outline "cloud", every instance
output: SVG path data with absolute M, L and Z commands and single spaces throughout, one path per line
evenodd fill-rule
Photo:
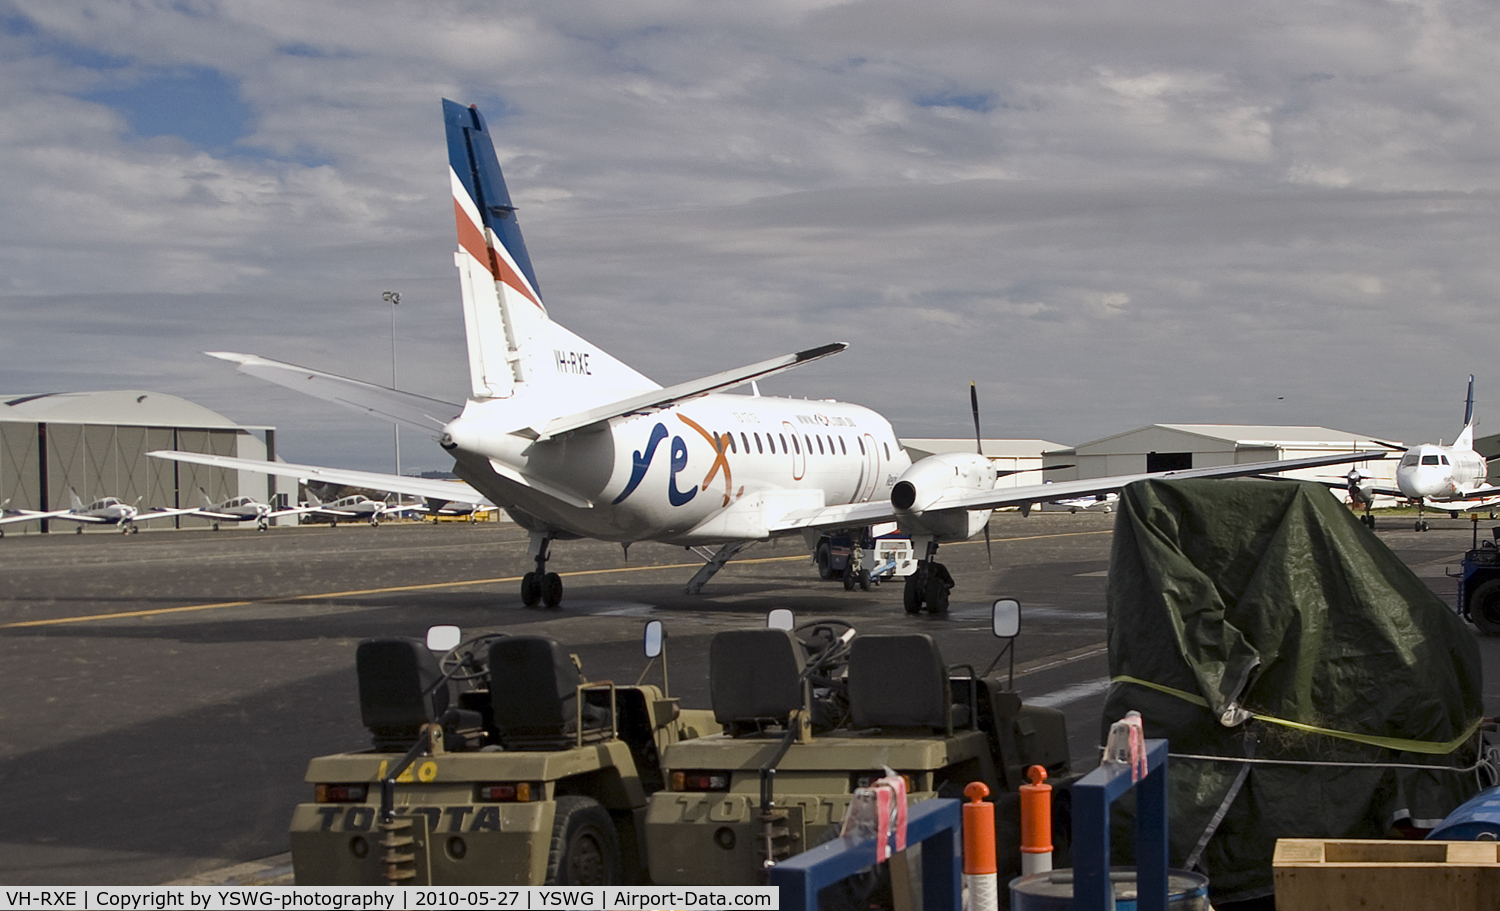
M 1437 408 L 1475 371 L 1484 411 L 1485 332 L 1497 291 L 1496 96 L 1491 69 L 1500 17 L 1484 6 L 1278 2 L 1219 8 L 1177 0 L 905 3 L 519 2 L 211 3 L 13 0 L 0 31 L 0 389 L 19 392 L 129 384 L 187 395 L 247 423 L 281 424 L 284 454 L 381 469 L 386 431 L 241 377 L 195 352 L 236 347 L 381 381 L 389 373 L 389 316 L 379 292 L 401 290 L 398 337 L 405 387 L 437 396 L 461 396 L 465 383 L 439 97 L 477 103 L 492 126 L 548 306 L 557 319 L 665 383 L 827 340 L 850 340 L 850 352 L 767 382 L 764 391 L 842 397 L 881 408 L 906 436 L 966 435 L 965 382 L 979 379 L 989 433 L 1076 443 L 1158 420 L 1321 424 L 1412 440 L 1452 435 L 1457 417 Z

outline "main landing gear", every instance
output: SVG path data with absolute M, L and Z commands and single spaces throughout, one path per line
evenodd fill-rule
M 944 564 L 934 561 L 938 546 L 935 541 L 927 544 L 925 559 L 918 561 L 917 570 L 907 577 L 903 594 L 903 605 L 908 614 L 918 614 L 925 608 L 933 614 L 946 614 L 949 603 L 949 593 L 956 583 Z
M 539 603 L 551 610 L 559 607 L 563 592 L 563 585 L 559 575 L 545 569 L 553 536 L 542 534 L 532 534 L 531 552 L 535 559 L 536 569 L 524 575 L 521 582 L 521 596 L 524 607 L 536 607 Z

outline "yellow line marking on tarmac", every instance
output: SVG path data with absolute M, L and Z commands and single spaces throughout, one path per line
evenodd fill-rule
M 249 606 L 256 604 L 273 604 L 379 594 L 384 594 L 519 582 L 522 575 L 473 580 L 431 583 L 298 595 L 275 598 L 231 601 L 173 607 L 15 622 L 0 624 L 0 629 L 10 629 L 51 626 L 94 621 L 157 616 L 179 613 Z M 563 577 L 576 577 L 677 569 L 698 568 L 702 563 L 681 563 L 573 571 L 558 574 Z M 994 539 L 996 543 L 1112 533 L 1112 529 L 1092 531 Z M 806 553 L 796 555 L 746 559 L 734 561 L 738 565 L 799 561 L 811 559 Z M 971 545 L 978 543 L 971 540 L 943 546 Z

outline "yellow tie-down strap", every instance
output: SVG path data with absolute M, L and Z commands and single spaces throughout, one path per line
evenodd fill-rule
M 1458 737 L 1445 743 L 1440 743 L 1351 733 L 1310 725 L 1249 711 L 1250 717 L 1263 722 L 1279 725 L 1304 732 L 1328 736 L 1397 751 L 1434 755 L 1444 755 L 1452 752 L 1469 740 L 1479 728 L 1484 719 L 1478 718 Z M 1111 678 L 1111 683 L 1126 683 L 1141 686 L 1174 696 L 1201 707 L 1210 708 L 1208 701 L 1197 695 L 1160 684 L 1124 675 Z

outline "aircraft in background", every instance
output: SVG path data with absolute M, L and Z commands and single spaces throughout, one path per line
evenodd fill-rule
M 1052 504 L 1065 507 L 1072 513 L 1076 513 L 1081 510 L 1097 509 L 1105 513 L 1111 513 L 1118 504 L 1119 494 L 1112 492 L 1086 497 L 1070 498 L 1050 501 Z
M 1363 523 L 1373 529 L 1375 521 L 1370 511 L 1373 496 L 1401 497 L 1417 504 L 1419 512 L 1415 525 L 1417 531 L 1427 531 L 1430 525 L 1423 517 L 1425 506 L 1431 505 L 1454 516 L 1463 510 L 1493 510 L 1500 506 L 1500 488 L 1489 484 L 1487 478 L 1487 461 L 1472 448 L 1476 421 L 1474 410 L 1474 375 L 1469 376 L 1463 429 L 1451 445 L 1425 443 L 1405 449 L 1396 471 L 1396 490 L 1364 484 L 1370 477 L 1353 468 L 1344 477 L 1352 501 L 1364 506 Z
M 159 508 L 141 512 L 137 505 L 127 504 L 115 497 L 103 497 L 85 505 L 75 490 L 70 492 L 71 508 L 51 514 L 46 518 L 79 523 L 76 532 L 82 533 L 84 525 L 115 525 L 123 533 L 139 533 L 138 523 L 157 519 L 168 518 L 196 512 L 196 508 L 179 508 L 175 509 Z
M 947 570 L 935 561 L 939 545 L 986 533 L 993 508 L 1107 494 L 1144 477 L 1232 477 L 1382 458 L 1381 451 L 1168 472 L 1146 473 L 996 489 L 997 469 L 980 453 L 940 453 L 912 462 L 885 418 L 868 408 L 843 402 L 760 396 L 754 382 L 840 352 L 845 343 L 822 345 L 664 388 L 552 320 L 545 307 L 489 133 L 477 109 L 443 101 L 471 387 L 466 404 L 449 403 L 252 355 L 210 351 L 251 375 L 433 434 L 455 461 L 454 473 L 528 531 L 534 568 L 520 583 L 523 604 L 556 607 L 562 600 L 562 579 L 547 569 L 553 541 L 586 537 L 628 544 L 641 540 L 720 548 L 687 585 L 695 592 L 738 551 L 772 536 L 802 534 L 811 549 L 827 534 L 895 521 L 925 556 L 905 585 L 907 611 L 946 603 Z M 156 457 L 343 483 L 417 496 L 435 496 L 430 480 L 158 450 Z M 749 384 L 751 395 L 725 392 Z
M 200 487 L 200 496 L 205 506 L 194 510 L 194 514 L 211 519 L 213 530 L 218 530 L 221 521 L 243 522 L 254 521 L 259 531 L 267 530 L 270 519 L 291 515 L 299 515 L 314 511 L 317 507 L 303 506 L 277 509 L 252 497 L 240 496 L 215 504 L 204 489 Z
M 331 525 L 336 528 L 340 519 L 365 520 L 373 527 L 377 527 L 388 508 L 387 503 L 373 499 L 363 494 L 355 494 L 341 497 L 330 503 L 324 503 L 309 491 L 306 512 L 328 517 Z

